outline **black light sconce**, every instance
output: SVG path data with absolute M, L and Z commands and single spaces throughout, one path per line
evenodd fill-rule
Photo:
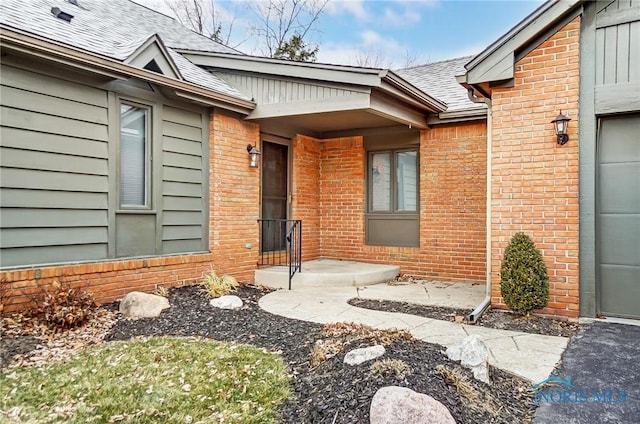
M 554 125 L 557 138 L 557 142 L 559 145 L 563 145 L 567 143 L 569 139 L 567 132 L 568 122 L 572 119 L 562 114 L 561 110 L 560 113 L 556 118 L 551 121 Z
M 249 153 L 250 163 L 250 167 L 255 168 L 259 167 L 258 166 L 258 157 L 261 153 L 256 146 L 249 144 L 248 143 L 247 148 L 247 152 Z

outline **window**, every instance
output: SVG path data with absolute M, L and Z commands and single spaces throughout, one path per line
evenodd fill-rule
M 143 107 L 122 103 L 120 107 L 120 160 L 119 191 L 121 208 L 150 208 L 149 189 L 149 138 L 149 122 L 150 108 Z
M 418 169 L 417 150 L 404 151 L 374 152 L 369 155 L 370 169 L 370 199 L 369 212 L 417 212 Z
M 415 247 L 419 246 L 418 183 L 419 167 L 418 152 L 416 148 L 369 152 L 368 158 L 368 196 L 367 221 L 367 244 L 372 245 L 399 246 Z

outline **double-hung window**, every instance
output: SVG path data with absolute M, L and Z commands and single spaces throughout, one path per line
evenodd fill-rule
M 415 247 L 419 245 L 418 191 L 419 183 L 419 169 L 418 150 L 414 148 L 382 151 L 371 151 L 368 155 L 368 194 L 367 217 L 367 243 L 371 245 L 404 246 Z
M 126 209 L 151 208 L 150 193 L 150 116 L 151 108 L 123 102 L 120 106 L 120 158 L 119 187 L 120 209 Z

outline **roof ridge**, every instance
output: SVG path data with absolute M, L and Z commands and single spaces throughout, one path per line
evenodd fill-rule
M 157 10 L 152 9 L 144 4 L 139 3 L 134 0 L 125 0 L 149 11 L 170 19 L 177 25 L 181 26 L 187 30 L 190 31 L 198 36 L 215 43 L 226 48 L 233 50 L 238 53 L 244 55 L 244 53 L 235 48 L 222 43 L 216 40 L 198 32 L 191 28 L 187 26 L 175 17 L 168 15 Z
M 397 69 L 397 71 L 405 71 L 432 65 L 444 63 L 469 59 L 470 60 L 476 56 L 474 55 L 464 55 L 466 56 L 461 56 L 459 57 L 441 60 L 432 62 L 428 62 L 423 64 L 412 66 L 410 67 Z

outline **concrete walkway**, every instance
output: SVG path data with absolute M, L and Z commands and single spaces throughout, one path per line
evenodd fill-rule
M 477 306 L 468 299 L 482 298 L 483 286 L 472 286 L 468 284 L 434 283 L 423 283 L 401 286 L 392 286 L 385 284 L 357 288 L 353 287 L 309 288 L 275 291 L 260 298 L 259 305 L 266 311 L 286 317 L 318 323 L 351 322 L 369 325 L 381 329 L 393 328 L 409 330 L 417 339 L 447 347 L 459 344 L 469 334 L 478 334 L 483 337 L 490 351 L 490 364 L 523 377 L 535 383 L 547 378 L 554 368 L 568 344 L 568 338 L 538 335 L 449 322 L 405 314 L 368 310 L 348 305 L 347 300 L 356 297 L 404 301 L 410 301 L 414 303 L 432 304 L 471 308 Z M 459 299 L 465 299 L 456 304 L 452 301 L 444 302 L 447 296 L 454 297 L 451 292 L 475 291 L 472 297 L 458 296 Z M 431 299 L 425 295 L 431 292 Z

